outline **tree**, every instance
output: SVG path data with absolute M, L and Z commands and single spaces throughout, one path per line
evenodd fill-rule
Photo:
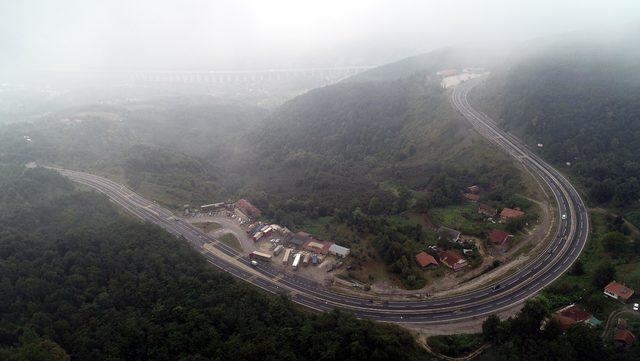
M 577 259 L 574 263 L 571 269 L 570 274 L 576 276 L 581 276 L 585 274 L 584 265 L 581 259 Z
M 602 288 L 615 279 L 616 275 L 616 271 L 612 264 L 608 262 L 605 262 L 598 267 L 594 272 L 592 278 L 592 282 L 596 287 L 600 289 Z
M 627 244 L 627 237 L 623 234 L 619 232 L 608 232 L 603 236 L 602 241 L 605 250 L 614 254 L 620 254 L 624 252 L 626 248 Z
M 488 342 L 493 342 L 498 339 L 501 323 L 501 322 L 498 316 L 494 314 L 489 315 L 482 325 L 482 332 L 484 340 Z

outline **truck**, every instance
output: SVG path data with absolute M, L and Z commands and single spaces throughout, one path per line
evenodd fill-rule
M 249 254 L 249 258 L 252 260 L 261 260 L 270 262 L 272 257 L 272 255 L 265 253 L 257 251 L 254 251 Z
M 309 253 L 306 253 L 304 256 L 303 260 L 303 264 L 304 266 L 308 266 L 309 262 L 311 257 Z
M 311 260 L 312 258 L 312 263 L 313 265 L 317 265 L 318 263 L 318 258 L 316 254 L 313 254 Z
M 291 248 L 287 248 L 285 251 L 283 258 L 283 264 L 285 265 L 287 264 L 292 250 Z
M 301 253 L 297 253 L 295 256 L 294 260 L 292 264 L 293 270 L 297 270 L 298 266 L 299 265 L 302 254 Z
M 253 235 L 253 239 L 255 243 L 256 242 L 261 238 L 262 238 L 263 234 L 262 232 L 257 232 L 257 233 Z
M 282 251 L 285 248 L 281 245 L 277 245 L 274 250 L 273 252 L 274 256 L 278 256 Z

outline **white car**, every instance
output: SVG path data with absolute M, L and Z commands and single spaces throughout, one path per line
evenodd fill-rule
M 254 260 L 250 260 L 252 261 L 250 262 L 253 267 L 254 265 L 254 267 L 258 265 L 258 262 Z
M 638 311 L 640 307 L 640 304 L 638 303 L 634 303 L 633 308 L 634 311 Z
M 561 218 L 563 219 L 561 220 L 566 220 L 567 219 L 567 215 L 566 214 L 562 214 Z

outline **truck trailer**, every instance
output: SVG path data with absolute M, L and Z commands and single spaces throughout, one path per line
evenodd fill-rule
M 278 256 L 282 251 L 285 248 L 281 245 L 277 245 L 274 250 L 273 252 L 274 256 Z
M 271 261 L 272 256 L 269 254 L 257 251 L 254 251 L 249 254 L 249 258 L 252 260 L 256 260 L 257 259 L 265 261 Z
M 288 263 L 290 255 L 292 250 L 291 248 L 287 248 L 285 251 L 283 258 L 283 264 L 286 265 Z
M 293 270 L 295 270 L 297 269 L 301 259 L 302 254 L 301 253 L 297 253 L 295 256 L 292 266 L 293 268 Z

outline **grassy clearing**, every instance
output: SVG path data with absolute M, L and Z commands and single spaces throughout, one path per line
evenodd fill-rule
M 457 205 L 434 209 L 430 211 L 433 218 L 436 223 L 458 230 L 465 234 L 470 234 L 477 235 L 489 227 L 490 223 L 485 222 L 482 215 L 478 214 L 477 209 L 477 204 L 466 204 L 464 205 Z M 497 224 L 491 224 L 491 228 L 502 228 L 505 226 L 495 223 Z
M 635 210 L 628 212 L 625 214 L 625 218 L 631 223 L 637 227 L 640 228 L 640 210 Z
M 201 229 L 206 233 L 208 233 L 219 229 L 223 227 L 219 223 L 213 222 L 197 222 L 192 224 L 194 225 L 194 226 Z
M 222 242 L 232 247 L 237 250 L 242 251 L 241 245 L 240 244 L 238 240 L 233 234 L 229 233 L 223 235 L 218 239 Z

